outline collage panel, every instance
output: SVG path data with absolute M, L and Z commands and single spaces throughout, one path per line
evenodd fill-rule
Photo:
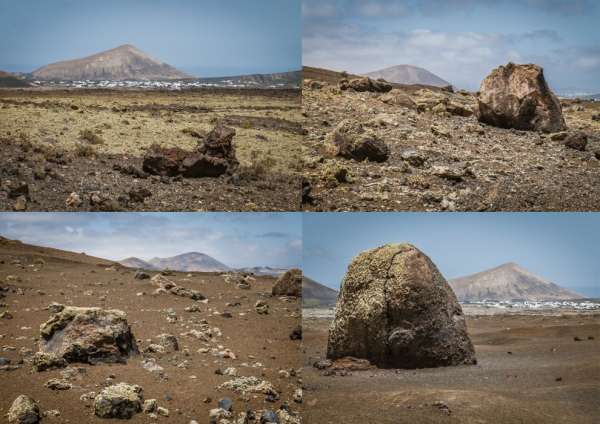
M 0 0 L 0 377 L 0 422 L 15 424 L 93 422 L 169 422 L 186 424 L 417 423 L 597 424 L 600 418 L 600 289 L 598 260 L 600 225 L 600 3 L 590 0 L 61 0 Z
M 600 286 L 598 270 L 600 215 L 572 213 L 303 213 L 303 326 L 305 421 L 311 423 L 536 423 L 594 423 L 598 421 L 600 384 Z
M 300 214 L 174 213 L 1 213 L 0 220 L 0 370 L 4 382 L 0 386 L 0 415 L 10 423 L 128 422 L 221 423 L 301 423 L 302 398 L 301 369 L 301 275 L 298 267 L 301 260 L 301 218 Z
M 303 107 L 309 152 L 305 175 L 311 196 L 304 196 L 304 210 L 315 211 L 594 211 L 600 210 L 600 69 L 600 37 L 596 28 L 600 12 L 596 1 L 468 1 L 415 0 L 409 1 L 303 0 Z
M 302 161 L 300 4 L 296 1 L 261 0 L 262 8 L 241 0 L 116 1 L 27 0 L 16 2 L 1 0 L 0 7 L 0 138 L 3 147 L 0 165 L 0 211 L 299 211 Z

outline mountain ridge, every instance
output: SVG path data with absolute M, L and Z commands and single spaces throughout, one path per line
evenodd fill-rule
M 554 300 L 563 300 L 581 298 L 584 297 L 536 275 L 514 262 L 509 262 L 480 272 L 452 279 L 448 281 L 460 301 L 503 300 L 527 300 L 531 301 Z
M 451 84 L 440 77 L 423 68 L 412 65 L 403 64 L 393 66 L 367 73 L 365 75 L 375 79 L 382 78 L 391 83 L 410 85 L 429 85 L 439 87 L 443 87 L 451 85 Z
M 338 292 L 306 276 L 303 276 L 302 281 L 302 290 L 303 308 L 327 308 L 336 306 Z
M 112 80 L 116 81 L 129 79 L 142 80 L 166 80 L 195 78 L 170 65 L 157 60 L 130 44 L 126 44 L 81 58 L 55 62 L 41 67 L 32 72 L 33 77 L 40 80 Z

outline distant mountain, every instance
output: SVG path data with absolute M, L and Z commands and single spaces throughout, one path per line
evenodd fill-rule
M 29 87 L 30 85 L 28 82 L 16 75 L 4 71 L 0 71 L 0 87 L 5 88 Z
M 334 307 L 336 304 L 338 292 L 315 281 L 303 275 L 302 292 L 303 308 L 325 308 Z
M 116 48 L 79 59 L 57 62 L 42 67 L 32 72 L 33 78 L 40 80 L 61 80 L 65 81 L 80 80 L 164 80 L 194 78 L 178 70 L 170 65 L 161 62 L 153 58 L 131 45 L 126 44 Z
M 257 74 L 233 76 L 206 78 L 199 79 L 200 82 L 207 84 L 214 84 L 220 86 L 226 85 L 237 86 L 275 87 L 299 87 L 302 77 L 302 71 L 293 71 L 289 72 L 264 74 Z
M 258 267 L 253 267 L 237 268 L 236 271 L 246 273 L 251 273 L 255 275 L 262 276 L 273 276 L 277 277 L 285 273 L 289 269 L 285 268 L 274 268 L 267 266 L 256 266 Z
M 168 269 L 176 271 L 193 272 L 220 272 L 232 270 L 231 268 L 208 255 L 197 252 L 190 252 L 166 258 L 154 258 L 149 260 L 148 263 L 158 269 Z
M 572 292 L 533 274 L 514 263 L 507 263 L 497 267 L 481 272 L 467 276 L 450 280 L 449 282 L 460 301 L 478 301 L 486 299 L 493 300 L 528 300 L 532 301 L 551 300 L 561 300 L 583 298 L 579 294 Z
M 365 74 L 373 79 L 382 78 L 389 82 L 393 83 L 409 85 L 415 85 L 417 84 L 441 87 L 449 86 L 450 83 L 425 69 L 410 65 L 398 65 Z
M 154 266 L 147 262 L 135 257 L 130 257 L 123 260 L 119 261 L 120 264 L 126 267 L 139 269 L 152 270 L 156 269 Z

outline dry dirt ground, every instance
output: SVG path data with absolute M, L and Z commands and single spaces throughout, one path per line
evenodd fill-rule
M 459 423 L 464 424 L 505 423 L 558 424 L 563 423 L 596 424 L 600 413 L 600 315 L 572 315 L 561 316 L 521 315 L 468 316 L 467 322 L 478 360 L 478 365 L 414 370 L 382 370 L 354 371 L 346 376 L 323 376 L 312 364 L 325 356 L 329 319 L 318 318 L 303 319 L 304 334 L 303 347 L 305 351 L 304 397 L 307 407 L 304 418 L 307 422 L 330 423 L 378 423 L 382 424 L 419 423 Z
M 300 175 L 303 153 L 300 96 L 299 90 L 199 90 L 178 92 L 130 90 L 41 89 L 15 90 L 0 90 L 0 141 L 2 148 L 0 210 L 13 210 L 16 198 L 9 198 L 10 185 L 23 181 L 29 184 L 29 198 L 26 203 L 27 210 L 93 210 L 89 202 L 90 193 L 100 192 L 116 201 L 111 209 L 136 210 L 298 210 L 300 206 Z M 152 144 L 192 150 L 219 119 L 236 129 L 234 144 L 241 167 L 236 177 L 189 179 L 149 177 L 141 178 L 131 168 L 141 169 L 143 155 Z M 72 191 L 78 193 L 83 203 L 78 208 L 67 207 L 65 201 Z M 143 201 L 133 200 L 129 195 L 130 191 L 144 188 L 152 194 Z M 86 131 L 94 137 L 81 137 Z
M 592 120 L 592 116 L 600 114 L 600 103 L 564 101 L 563 110 L 569 130 L 584 130 L 589 137 L 586 151 L 573 150 L 547 134 L 498 128 L 478 123 L 476 116 L 460 116 L 434 107 L 439 103 L 450 102 L 472 111 L 476 104 L 475 93 L 449 93 L 435 88 L 419 86 L 397 86 L 393 92 L 410 97 L 417 103 L 417 107 L 407 107 L 384 100 L 388 94 L 338 89 L 337 82 L 342 76 L 326 70 L 305 69 L 304 77 L 303 102 L 308 153 L 305 175 L 312 186 L 312 201 L 303 205 L 304 210 L 325 211 L 385 211 L 389 210 L 432 211 L 444 210 L 475 211 L 600 211 L 600 120 Z M 384 162 L 359 162 L 338 157 L 331 157 L 326 148 L 326 137 L 342 121 L 346 119 L 363 124 L 366 131 L 372 132 L 390 147 L 390 157 Z M 403 155 L 410 150 L 415 150 L 422 164 Z M 436 167 L 448 167 L 451 173 L 436 173 Z M 338 178 L 342 167 L 349 176 Z
M 39 402 L 41 411 L 58 410 L 61 416 L 44 418 L 43 422 L 76 423 L 119 421 L 96 418 L 92 409 L 80 400 L 81 395 L 93 391 L 97 393 L 106 385 L 122 382 L 141 385 L 145 399 L 157 398 L 159 405 L 169 409 L 170 417 L 159 417 L 159 421 L 188 424 L 192 418 L 201 423 L 207 423 L 209 410 L 217 407 L 217 400 L 226 397 L 232 398 L 235 413 L 249 410 L 276 410 L 286 401 L 294 412 L 300 411 L 300 405 L 292 400 L 294 391 L 300 387 L 300 374 L 281 377 L 280 371 L 300 370 L 302 360 L 301 341 L 290 339 L 290 332 L 301 323 L 300 300 L 270 297 L 273 278 L 257 278 L 249 290 L 238 289 L 234 284 L 226 283 L 220 275 L 207 273 L 176 273 L 169 277 L 179 285 L 198 290 L 208 298 L 208 303 L 197 302 L 201 312 L 185 312 L 184 308 L 194 304 L 192 300 L 170 294 L 152 295 L 156 287 L 148 280 L 133 279 L 136 271 L 83 255 L 24 245 L 4 240 L 0 245 L 0 280 L 3 287 L 0 312 L 8 311 L 14 318 L 0 318 L 0 357 L 11 359 L 11 365 L 19 365 L 16 370 L 0 370 L 2 381 L 0 388 L 0 415 L 2 423 L 13 400 L 20 394 L 27 394 Z M 40 325 L 51 316 L 46 307 L 52 302 L 76 306 L 94 306 L 124 310 L 141 353 L 162 332 L 177 336 L 180 351 L 155 355 L 158 364 L 164 368 L 165 379 L 141 367 L 142 354 L 130 357 L 126 364 L 70 365 L 84 368 L 84 373 L 71 380 L 73 387 L 65 391 L 52 390 L 43 386 L 50 378 L 61 378 L 61 370 L 34 372 L 28 362 L 31 352 L 36 352 Z M 271 382 L 280 393 L 280 400 L 267 403 L 265 395 L 252 394 L 244 396 L 227 390 L 217 390 L 217 386 L 234 378 L 216 373 L 230 367 L 236 368 L 239 375 L 254 376 Z M 180 335 L 197 327 L 203 319 L 223 333 L 214 343 L 205 343 L 193 337 Z M 231 349 L 237 359 L 222 358 L 197 351 L 207 345 Z M 269 304 L 269 315 L 258 315 L 253 306 L 261 298 Z M 153 421 L 143 412 L 135 415 L 129 422 L 136 423 Z M 169 308 L 178 319 L 172 323 L 167 321 Z M 232 318 L 220 316 L 225 311 L 231 312 Z M 41 257 L 45 265 L 34 264 Z

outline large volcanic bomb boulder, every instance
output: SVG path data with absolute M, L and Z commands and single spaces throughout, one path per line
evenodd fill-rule
M 234 129 L 218 123 L 202 142 L 195 151 L 187 151 L 177 147 L 167 148 L 154 145 L 143 159 L 143 171 L 154 175 L 171 176 L 181 175 L 189 178 L 216 177 L 227 173 L 232 174 L 237 168 L 239 164 L 235 155 L 235 148 L 233 144 L 233 138 L 236 133 Z
M 501 66 L 493 70 L 482 82 L 478 99 L 478 108 L 477 115 L 480 122 L 503 128 L 512 128 L 523 130 L 550 132 L 565 131 L 566 125 L 562 112 L 560 102 L 547 85 L 542 68 L 534 64 L 518 65 L 510 63 L 505 66 Z
M 302 271 L 296 268 L 292 268 L 287 271 L 281 276 L 278 279 L 272 290 L 272 294 L 276 296 L 290 296 L 301 297 L 302 293 Z
M 410 244 L 391 244 L 361 253 L 350 264 L 338 297 L 335 319 L 330 327 L 327 354 L 331 360 L 348 356 L 367 359 L 372 363 L 383 368 L 421 368 L 475 363 L 474 348 L 467 334 L 464 315 L 455 295 L 445 279 L 427 256 Z
M 138 352 L 134 336 L 127 322 L 125 313 L 119 310 L 106 310 L 95 307 L 64 307 L 52 316 L 48 321 L 41 325 L 40 352 L 52 354 L 69 362 L 88 363 L 92 364 L 100 362 L 125 362 L 130 355 Z

